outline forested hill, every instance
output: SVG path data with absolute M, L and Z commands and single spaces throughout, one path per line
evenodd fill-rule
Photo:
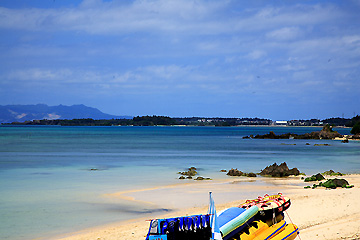
M 59 119 L 77 119 L 84 118 L 101 119 L 124 118 L 133 118 L 128 116 L 118 116 L 106 114 L 95 108 L 85 106 L 81 104 L 79 105 L 65 106 L 66 105 L 50 106 L 43 104 L 37 104 L 35 105 L 10 105 L 0 106 L 0 123 L 24 122 L 27 121 L 46 119 L 50 120 Z

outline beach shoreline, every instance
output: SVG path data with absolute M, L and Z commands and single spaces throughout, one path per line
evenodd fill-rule
M 215 203 L 218 211 L 241 204 L 247 199 L 255 198 L 266 193 L 272 194 L 280 192 L 291 199 L 292 204 L 285 215 L 285 219 L 294 223 L 299 227 L 301 239 L 360 239 L 360 209 L 356 206 L 360 195 L 360 174 L 355 174 L 340 176 L 355 186 L 350 189 L 340 188 L 329 190 L 324 188 L 304 189 L 304 185 L 312 185 L 312 183 L 304 183 L 301 177 L 277 178 L 264 178 L 252 179 L 244 177 L 236 178 L 236 177 L 223 180 L 177 184 L 163 187 L 114 193 L 107 195 L 106 197 L 130 199 L 134 201 L 143 201 L 151 196 L 153 201 L 148 201 L 148 205 L 158 206 L 169 200 L 168 207 L 184 201 L 180 196 L 185 195 L 196 198 L 202 195 L 201 200 L 189 205 L 183 203 L 166 213 L 156 213 L 150 218 L 162 218 L 200 214 L 205 214 L 207 210 L 208 191 L 212 190 L 215 199 Z M 148 230 L 149 224 L 148 217 L 138 218 L 86 229 L 75 232 L 52 237 L 51 240 L 113 240 L 117 239 L 128 240 L 144 240 Z M 236 199 L 224 199 L 231 194 L 238 196 L 239 191 L 246 197 Z M 177 201 L 173 202 L 172 196 L 178 196 Z M 254 184 L 254 181 L 262 181 L 264 184 Z M 336 178 L 330 175 L 325 178 Z

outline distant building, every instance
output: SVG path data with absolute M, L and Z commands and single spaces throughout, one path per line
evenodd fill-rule
M 286 121 L 275 121 L 275 125 L 282 126 L 287 126 L 288 124 L 288 122 Z

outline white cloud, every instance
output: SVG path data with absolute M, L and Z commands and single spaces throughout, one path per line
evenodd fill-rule
M 36 31 L 43 30 L 47 31 L 62 30 L 82 31 L 93 34 L 114 34 L 143 31 L 148 32 L 159 32 L 195 34 L 214 34 L 262 30 L 271 28 L 292 36 L 296 33 L 296 28 L 288 26 L 315 24 L 323 23 L 327 21 L 333 21 L 341 17 L 342 13 L 330 5 L 297 5 L 282 7 L 266 7 L 247 13 L 246 4 L 243 11 L 229 16 L 224 15 L 222 10 L 232 8 L 233 3 L 229 1 L 172 1 L 162 0 L 154 1 L 142 0 L 126 3 L 121 1 L 105 2 L 98 0 L 86 0 L 79 7 L 54 9 L 14 9 L 0 8 L 0 28 L 17 29 Z M 270 34 L 279 37 L 276 31 Z
M 59 77 L 59 72 L 55 72 L 50 70 L 38 69 L 39 68 L 35 68 L 31 69 L 28 69 L 12 71 L 8 74 L 8 78 L 22 81 L 28 81 L 28 80 L 32 81 L 36 81 L 49 80 L 58 79 Z
M 75 8 L 49 9 L 14 9 L 0 8 L 0 28 L 17 29 L 33 31 L 46 30 L 44 31 L 62 30 L 66 31 L 71 30 L 87 32 L 93 34 L 113 34 L 142 31 L 180 32 L 189 31 L 197 31 L 211 33 L 212 30 L 221 29 L 224 25 L 219 25 L 216 20 L 211 20 L 217 10 L 227 5 L 227 1 L 217 2 L 191 1 L 168 1 L 164 0 L 154 1 L 136 1 L 125 4 L 120 1 L 108 2 L 104 2 L 97 0 L 88 0 L 83 2 L 80 6 Z
M 261 59 L 262 58 L 266 56 L 267 55 L 265 51 L 257 50 L 255 50 L 251 52 L 247 55 L 248 57 L 249 58 L 253 60 Z
M 278 29 L 270 32 L 266 34 L 266 37 L 270 38 L 270 39 L 283 41 L 290 40 L 298 39 L 301 35 L 301 32 L 299 28 L 297 27 L 283 27 L 285 28 Z

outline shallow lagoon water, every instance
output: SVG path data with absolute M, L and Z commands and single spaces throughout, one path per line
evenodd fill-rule
M 278 134 L 290 132 L 298 134 L 321 130 L 321 128 L 308 127 L 232 127 L 228 128 L 202 127 L 56 127 L 52 126 L 26 127 L 11 127 L 1 126 L 0 131 L 0 220 L 0 239 L 25 239 L 48 236 L 93 226 L 152 214 L 153 211 L 170 211 L 164 208 L 155 209 L 125 201 L 114 201 L 103 197 L 103 194 L 179 183 L 177 172 L 182 171 L 191 166 L 196 166 L 202 176 L 218 179 L 226 178 L 226 174 L 218 172 L 222 169 L 237 168 L 246 172 L 259 172 L 262 168 L 275 162 L 280 163 L 286 161 L 289 167 L 296 167 L 307 174 L 311 174 L 331 169 L 343 172 L 360 173 L 360 142 L 344 144 L 339 141 L 319 140 L 269 140 L 241 139 L 250 134 L 263 134 L 273 131 Z M 343 134 L 348 134 L 350 129 L 342 128 L 336 130 Z M 326 143 L 332 146 L 313 146 L 322 143 Z

